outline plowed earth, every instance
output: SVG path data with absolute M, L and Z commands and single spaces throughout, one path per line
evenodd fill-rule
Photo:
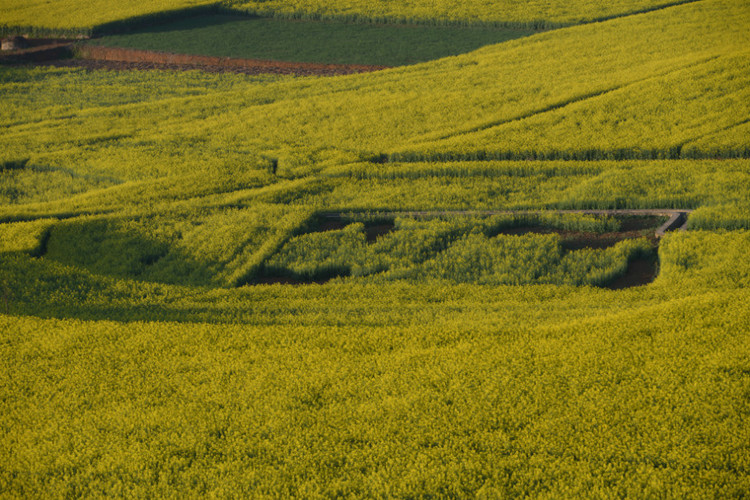
M 0 57 L 8 63 L 30 63 L 60 67 L 79 67 L 91 70 L 115 70 L 119 71 L 140 70 L 198 70 L 215 73 L 227 72 L 250 75 L 271 74 L 303 76 L 333 76 L 376 71 L 387 68 L 383 66 L 336 64 L 305 63 L 183 55 L 140 50 L 85 46 L 78 49 L 79 57 L 70 58 L 70 41 L 46 39 L 29 39 L 29 49 L 12 51 Z
M 377 67 L 359 67 L 355 69 L 342 65 L 318 65 L 306 63 L 291 63 L 284 66 L 262 65 L 251 65 L 240 67 L 220 65 L 188 64 L 173 64 L 149 62 L 133 62 L 87 59 L 62 59 L 44 62 L 43 64 L 61 67 L 78 67 L 90 70 L 112 70 L 119 71 L 142 70 L 173 70 L 178 71 L 199 70 L 212 73 L 231 73 L 251 75 L 271 74 L 305 76 L 332 76 L 375 71 L 383 68 Z

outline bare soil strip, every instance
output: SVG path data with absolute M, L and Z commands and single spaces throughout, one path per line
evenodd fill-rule
M 177 54 L 142 50 L 105 47 L 86 45 L 74 45 L 71 40 L 51 39 L 31 39 L 27 49 L 6 52 L 0 55 L 0 64 L 16 64 L 31 63 L 51 65 L 59 67 L 80 67 L 88 69 L 126 70 L 199 70 L 216 73 L 228 72 L 252 75 L 269 74 L 304 76 L 333 76 L 378 71 L 389 67 L 348 64 L 305 63 Z
M 304 76 L 313 75 L 341 75 L 376 71 L 387 68 L 383 66 L 373 66 L 346 64 L 299 63 L 293 62 L 277 61 L 177 54 L 131 49 L 113 48 L 84 45 L 76 49 L 77 58 L 76 63 L 82 65 L 81 61 L 85 61 L 88 66 L 101 66 L 113 69 L 149 69 L 153 68 L 184 69 L 199 69 L 211 72 L 230 72 L 250 74 L 288 74 Z

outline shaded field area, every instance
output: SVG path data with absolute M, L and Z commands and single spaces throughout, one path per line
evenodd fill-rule
M 159 70 L 182 71 L 198 70 L 210 73 L 231 73 L 253 75 L 332 76 L 376 71 L 387 68 L 387 66 L 278 61 L 178 54 L 145 50 L 76 44 L 70 40 L 54 39 L 32 39 L 24 39 L 28 46 L 22 49 L 0 53 L 0 65 L 21 65 L 25 64 L 63 68 L 81 68 L 92 71 L 99 70 L 122 71 L 145 70 Z
M 443 26 L 365 24 L 350 24 L 337 22 L 301 21 L 225 15 L 214 15 L 184 19 L 125 34 L 108 36 L 92 40 L 92 45 L 219 57 L 246 58 L 282 61 L 393 66 L 417 63 L 468 52 L 481 47 L 533 34 L 533 30 L 521 29 Z
M 656 216 L 595 216 L 538 212 L 484 216 L 447 214 L 410 217 L 393 217 L 388 214 L 318 214 L 300 227 L 295 234 L 261 265 L 256 275 L 246 284 L 289 284 L 322 283 L 335 278 L 350 278 L 376 282 L 401 281 L 418 282 L 440 280 L 452 283 L 476 283 L 498 285 L 513 285 L 547 283 L 623 288 L 648 284 L 656 277 L 658 240 L 655 231 L 668 218 Z

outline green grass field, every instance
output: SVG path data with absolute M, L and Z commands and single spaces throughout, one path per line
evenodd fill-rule
M 421 62 L 472 51 L 480 47 L 532 34 L 530 30 L 470 27 L 399 25 L 351 24 L 327 22 L 307 22 L 268 18 L 252 18 L 222 15 L 198 17 L 158 26 L 140 32 L 102 37 L 91 42 L 98 45 L 160 51 L 175 53 L 285 61 L 396 66 Z
M 701 0 L 662 8 L 656 3 L 599 6 L 619 17 L 537 33 L 453 56 L 372 73 L 335 77 L 252 76 L 191 71 L 107 71 L 43 66 L 0 66 L 0 497 L 5 498 L 596 498 L 742 498 L 750 495 L 750 281 L 749 6 L 742 0 Z M 277 18 L 380 15 L 399 6 L 387 3 L 266 3 Z M 589 209 L 691 209 L 686 229 L 654 238 L 657 215 L 599 215 L 564 212 Z M 561 5 L 517 4 L 551 22 L 590 20 L 604 15 L 584 0 Z M 398 13 L 446 24 L 444 6 L 413 3 Z M 101 13 L 109 20 L 166 10 L 132 5 Z M 501 20 L 502 9 L 470 3 L 487 23 Z M 33 23 L 34 4 L 14 9 L 22 23 Z M 625 280 L 644 265 L 653 274 L 636 283 Z M 94 26 L 74 19 L 59 15 L 58 26 Z M 390 27 L 434 33 L 447 28 Z M 294 28 L 341 26 L 304 22 Z M 527 22 L 507 10 L 507 23 Z M 96 3 L 80 2 L 80 17 Z M 350 25 L 359 32 L 382 28 Z

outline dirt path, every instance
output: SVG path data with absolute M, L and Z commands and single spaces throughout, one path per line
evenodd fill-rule
M 230 73 L 252 75 L 270 74 L 304 76 L 331 76 L 351 74 L 378 70 L 376 69 L 364 70 L 360 69 L 356 70 L 345 67 L 328 67 L 324 68 L 309 66 L 302 64 L 291 66 L 252 65 L 231 67 L 219 65 L 191 64 L 177 64 L 142 62 L 133 62 L 86 59 L 61 59 L 49 61 L 43 64 L 59 67 L 78 67 L 90 70 L 106 70 L 123 71 L 166 70 L 179 71 L 198 70 L 211 73 Z
M 0 63 L 11 64 L 29 63 L 62 67 L 80 67 L 92 70 L 100 69 L 124 71 L 133 70 L 198 70 L 216 73 L 228 72 L 252 75 L 265 74 L 274 74 L 304 76 L 331 76 L 378 71 L 388 67 L 350 64 L 329 64 L 277 61 L 190 55 L 130 49 L 103 47 L 92 45 L 75 45 L 69 40 L 30 39 L 30 48 L 0 54 Z
M 315 74 L 323 75 L 346 74 L 376 71 L 387 68 L 383 66 L 374 66 L 350 64 L 329 64 L 279 61 L 179 54 L 142 50 L 105 47 L 90 45 L 82 45 L 76 49 L 77 57 L 81 59 L 102 62 L 109 62 L 135 64 L 147 64 L 166 65 L 172 67 L 186 67 L 190 69 L 204 69 L 218 71 L 256 72 L 286 74 L 302 74 L 306 75 Z
M 425 218 L 456 215 L 471 215 L 480 216 L 503 215 L 520 215 L 537 213 L 543 211 L 564 214 L 577 214 L 618 216 L 666 216 L 670 219 L 656 229 L 655 236 L 659 238 L 669 231 L 687 229 L 687 219 L 692 210 L 688 209 L 632 209 L 590 210 L 487 210 L 473 211 L 469 210 L 447 211 L 406 211 L 378 212 L 384 217 L 421 217 Z M 321 213 L 321 217 L 335 219 L 345 217 L 350 214 L 340 212 Z

